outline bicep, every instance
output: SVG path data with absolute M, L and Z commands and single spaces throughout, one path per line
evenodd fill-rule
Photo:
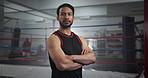
M 92 51 L 90 47 L 88 46 L 87 42 L 83 37 L 79 37 L 82 43 L 82 50 L 84 50 L 91 51 L 92 53 Z
M 62 51 L 60 47 L 60 43 L 59 40 L 58 40 L 55 38 L 49 38 L 48 41 L 48 51 L 50 56 L 56 65 L 60 65 L 57 63 L 60 63 L 62 60 L 64 55 L 65 55 Z

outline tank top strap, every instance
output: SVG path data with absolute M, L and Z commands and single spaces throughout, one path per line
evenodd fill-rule
M 75 35 L 78 40 L 81 46 L 82 44 L 82 42 L 78 35 L 72 32 L 74 35 L 74 37 Z
M 61 47 L 63 47 L 63 41 L 59 33 L 57 32 L 59 31 L 55 31 L 53 34 L 57 36 L 60 40 L 61 44 Z

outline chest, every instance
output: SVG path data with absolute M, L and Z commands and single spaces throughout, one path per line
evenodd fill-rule
M 62 42 L 63 43 L 61 47 L 65 54 L 70 55 L 80 55 L 82 50 L 82 49 L 81 45 L 78 39 L 74 36 L 70 38 L 64 37 L 61 38 Z

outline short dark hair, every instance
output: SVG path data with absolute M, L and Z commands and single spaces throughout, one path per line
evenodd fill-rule
M 73 15 L 74 15 L 74 11 L 75 11 L 73 6 L 67 3 L 65 3 L 61 5 L 57 8 L 57 14 L 59 17 L 59 10 L 64 7 L 68 7 L 73 11 Z

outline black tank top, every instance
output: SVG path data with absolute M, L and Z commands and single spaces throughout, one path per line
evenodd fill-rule
M 81 55 L 82 47 L 81 46 L 81 42 L 78 36 L 72 32 L 71 31 L 71 35 L 67 35 L 63 33 L 58 30 L 53 33 L 53 34 L 57 35 L 61 42 L 61 47 L 65 54 L 68 55 Z M 60 71 L 57 69 L 55 64 L 51 58 L 49 54 L 49 58 L 52 71 L 52 78 L 82 78 L 82 68 L 76 69 L 78 70 L 68 71 Z

